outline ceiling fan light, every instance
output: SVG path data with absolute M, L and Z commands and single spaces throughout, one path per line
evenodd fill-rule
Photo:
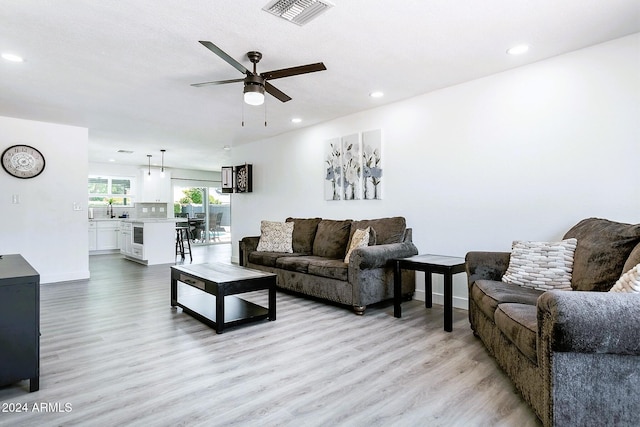
M 256 106 L 264 104 L 264 87 L 260 85 L 254 84 L 246 84 L 244 88 L 244 102 L 250 105 Z

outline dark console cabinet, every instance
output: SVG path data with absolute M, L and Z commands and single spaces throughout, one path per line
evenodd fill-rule
M 33 392 L 39 390 L 39 338 L 40 296 L 39 287 L 40 277 L 38 272 L 20 255 L 2 255 L 0 259 L 0 386 L 9 384 L 28 379 L 30 383 L 29 391 Z

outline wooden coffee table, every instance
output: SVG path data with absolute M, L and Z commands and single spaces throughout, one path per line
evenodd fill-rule
M 190 315 L 215 329 L 218 334 L 223 333 L 226 327 L 265 319 L 276 320 L 276 275 L 229 264 L 215 263 L 171 266 L 171 307 L 182 307 L 184 312 Z M 268 290 L 268 307 L 266 308 L 232 295 L 240 294 L 258 290 Z

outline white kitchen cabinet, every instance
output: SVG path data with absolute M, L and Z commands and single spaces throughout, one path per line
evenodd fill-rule
M 171 189 L 171 172 L 166 170 L 165 171 L 165 176 L 161 178 L 159 170 L 151 170 L 151 176 L 148 175 L 148 169 L 141 170 L 141 178 L 139 181 L 141 189 L 139 201 L 142 202 L 172 202 Z
M 116 220 L 90 220 L 88 226 L 89 251 L 93 252 L 118 250 L 120 245 L 120 222 Z
M 120 222 L 120 248 L 121 254 L 126 255 L 132 255 L 132 239 L 131 234 L 132 228 L 132 224 L 128 222 Z
M 121 252 L 126 259 L 147 265 L 163 264 L 175 262 L 176 257 L 175 250 L 175 235 L 176 219 L 134 219 L 127 221 L 123 221 L 123 228 L 127 226 L 131 227 L 130 236 L 133 236 L 137 232 L 138 240 L 136 244 L 134 237 L 129 239 L 130 251 L 126 252 L 121 249 Z
M 96 227 L 96 223 L 94 222 L 89 222 L 88 227 L 88 233 L 89 251 L 95 251 L 97 248 L 97 240 Z
M 120 231 L 119 227 L 120 223 L 119 221 L 98 221 L 96 230 L 97 242 L 97 250 L 115 250 L 119 249 L 118 243 L 119 241 L 119 235 Z

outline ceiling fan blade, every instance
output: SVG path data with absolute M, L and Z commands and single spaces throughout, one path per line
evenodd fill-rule
M 287 95 L 268 82 L 264 81 L 264 87 L 267 92 L 276 98 L 283 102 L 286 102 L 292 99 L 292 98 Z
M 191 84 L 191 86 L 196 87 L 206 86 L 211 85 L 218 85 L 230 83 L 243 82 L 245 78 L 241 78 L 237 79 L 225 80 L 219 81 L 205 82 L 201 83 Z
M 260 74 L 264 79 L 271 80 L 286 77 L 302 74 L 326 70 L 325 65 L 321 62 L 319 63 L 311 64 L 266 72 Z
M 207 48 L 220 57 L 239 71 L 244 74 L 250 73 L 250 71 L 245 67 L 215 45 L 209 41 L 198 41 Z

